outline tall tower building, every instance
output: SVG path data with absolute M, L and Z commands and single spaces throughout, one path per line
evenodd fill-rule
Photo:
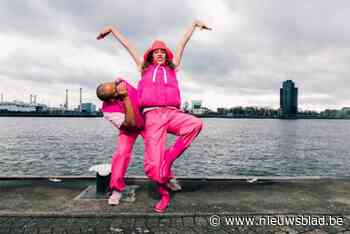
M 296 117 L 297 112 L 298 108 L 298 88 L 297 88 L 292 80 L 288 80 L 284 81 L 281 89 L 280 90 L 280 108 L 282 112 L 282 116 L 285 117 Z
M 79 104 L 79 112 L 82 112 L 82 88 L 80 88 Z
M 64 106 L 65 111 L 66 110 L 68 110 L 68 89 L 66 89 L 66 98 Z

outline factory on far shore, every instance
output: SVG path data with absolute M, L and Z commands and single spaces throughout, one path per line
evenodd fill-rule
M 95 104 L 91 103 L 82 103 L 82 88 L 80 88 L 80 93 L 79 104 L 76 108 L 70 109 L 69 108 L 68 88 L 66 91 L 65 103 L 60 105 L 59 107 L 51 107 L 45 104 L 37 102 L 37 95 L 30 94 L 29 98 L 29 102 L 17 101 L 18 100 L 12 101 L 4 101 L 4 95 L 5 94 L 1 93 L 0 108 L 0 113 L 40 113 L 71 113 L 69 114 L 75 113 L 94 114 L 99 113 L 99 110 L 97 109 Z

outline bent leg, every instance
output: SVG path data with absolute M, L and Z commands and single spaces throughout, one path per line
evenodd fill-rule
M 172 114 L 167 126 L 168 132 L 176 135 L 177 136 L 174 144 L 167 149 L 161 167 L 161 177 L 165 180 L 171 178 L 171 170 L 172 164 L 189 146 L 198 135 L 202 129 L 203 125 L 202 121 L 198 118 L 194 116 L 187 114 L 177 110 L 172 110 Z
M 180 156 L 183 151 L 190 146 L 190 145 L 200 132 L 203 126 L 202 120 L 196 117 L 189 114 L 184 113 L 180 111 L 175 110 L 169 121 L 168 126 L 168 132 L 177 135 L 175 142 L 167 151 L 166 158 L 173 160 Z

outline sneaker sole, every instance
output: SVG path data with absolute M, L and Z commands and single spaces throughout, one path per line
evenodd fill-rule
M 153 212 L 154 211 L 157 213 L 163 213 L 167 210 L 165 209 L 161 209 L 153 208 Z

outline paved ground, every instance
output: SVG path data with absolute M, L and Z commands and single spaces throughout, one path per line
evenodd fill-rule
M 109 207 L 104 195 L 96 195 L 94 188 L 94 180 L 81 178 L 71 179 L 64 179 L 60 182 L 54 182 L 44 179 L 6 180 L 0 179 L 0 233 L 131 233 L 280 233 L 350 233 L 350 179 L 344 178 L 300 178 L 296 179 L 286 178 L 261 178 L 253 183 L 248 183 L 246 178 L 204 179 L 185 178 L 179 180 L 184 188 L 181 192 L 173 193 L 171 205 L 165 214 L 155 214 L 151 208 L 158 198 L 154 191 L 154 186 L 143 179 L 129 179 L 127 183 L 138 186 L 130 188 L 129 196 L 136 187 L 136 200 L 126 198 L 118 207 Z

